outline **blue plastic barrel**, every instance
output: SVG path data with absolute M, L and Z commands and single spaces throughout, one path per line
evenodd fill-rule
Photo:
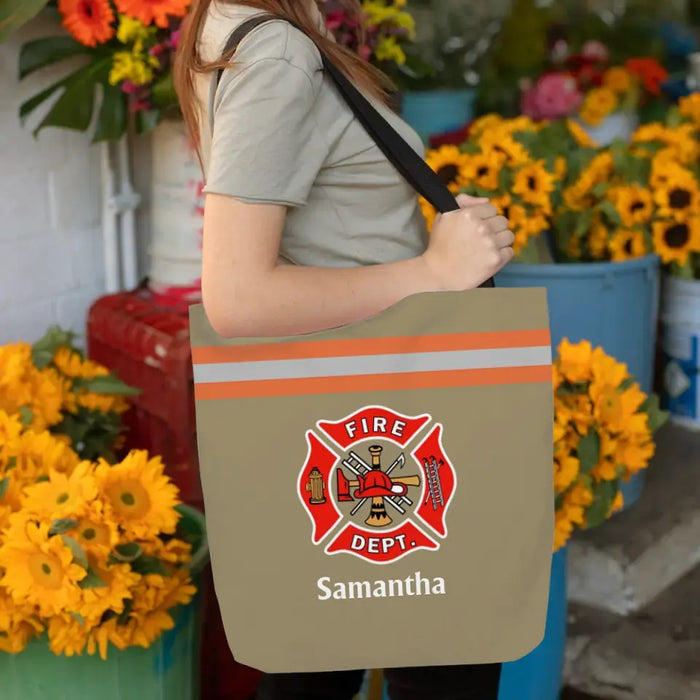
M 552 563 L 549 600 L 545 636 L 541 644 L 528 655 L 519 660 L 504 664 L 501 679 L 498 700 L 555 700 L 559 698 L 563 681 L 563 673 L 565 656 L 567 618 L 567 548 L 562 548 L 553 555 Z
M 564 337 L 575 343 L 586 338 L 595 346 L 602 346 L 606 353 L 627 364 L 629 371 L 638 381 L 645 392 L 652 390 L 658 316 L 660 269 L 658 257 L 651 255 L 639 259 L 622 262 L 559 264 L 511 264 L 497 276 L 496 285 L 503 287 L 547 287 L 552 343 L 555 350 Z M 623 484 L 622 489 L 626 507 L 634 503 L 640 496 L 644 483 L 644 471 Z
M 409 91 L 404 93 L 402 99 L 402 116 L 419 134 L 426 143 L 430 137 L 443 134 L 460 129 L 473 120 L 476 95 L 476 91 L 472 89 L 452 90 Z

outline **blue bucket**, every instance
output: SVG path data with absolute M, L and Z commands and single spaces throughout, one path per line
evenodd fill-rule
M 652 255 L 624 262 L 581 263 L 573 264 L 511 264 L 496 277 L 496 285 L 503 287 L 547 287 L 553 348 L 557 347 L 564 337 L 575 343 L 585 339 L 627 365 L 630 373 L 637 379 L 643 391 L 648 392 L 652 390 L 658 317 L 660 273 L 658 257 Z M 626 507 L 634 503 L 640 497 L 644 484 L 644 471 L 621 485 Z
M 504 664 L 500 684 L 498 700 L 558 700 L 562 688 L 565 656 L 567 617 L 567 548 L 562 548 L 553 555 L 550 584 L 550 589 L 545 636 L 540 645 L 528 655 L 516 661 Z
M 408 91 L 402 95 L 402 118 L 415 129 L 427 144 L 429 137 L 448 133 L 462 128 L 474 118 L 476 91 L 468 88 L 456 90 Z

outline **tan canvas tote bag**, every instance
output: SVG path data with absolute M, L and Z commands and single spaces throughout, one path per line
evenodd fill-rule
M 545 290 L 485 288 L 466 292 L 418 294 L 363 322 L 323 332 L 296 337 L 223 339 L 212 330 L 200 305 L 191 308 L 191 336 L 196 395 L 199 454 L 215 584 L 230 647 L 238 661 L 269 672 L 307 672 L 367 668 L 501 662 L 525 656 L 544 635 L 553 535 L 551 350 Z M 443 211 L 457 207 L 452 195 L 351 84 L 326 60 L 324 65 L 369 132 L 409 181 Z M 229 47 L 265 17 L 258 18 L 235 32 Z

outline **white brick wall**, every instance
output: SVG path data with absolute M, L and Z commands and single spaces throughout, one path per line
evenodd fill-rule
M 17 79 L 17 64 L 20 46 L 23 41 L 55 31 L 51 24 L 38 20 L 0 46 L 0 343 L 16 340 L 32 341 L 41 336 L 49 325 L 58 324 L 83 334 L 87 308 L 104 290 L 104 280 L 100 218 L 100 191 L 99 148 L 91 145 L 87 136 L 62 130 L 46 129 L 35 140 L 32 134 L 35 117 L 24 128 L 19 124 L 18 109 L 21 102 L 62 75 L 62 71 L 49 69 L 20 83 Z

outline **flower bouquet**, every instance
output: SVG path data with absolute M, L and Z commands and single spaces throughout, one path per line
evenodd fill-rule
M 587 340 L 573 345 L 565 339 L 560 345 L 553 369 L 554 389 L 554 481 L 556 514 L 554 551 L 564 546 L 575 528 L 590 528 L 598 526 L 624 505 L 620 484 L 646 468 L 655 451 L 654 433 L 666 422 L 668 414 L 660 410 L 657 395 L 647 396 L 629 374 L 626 366 L 608 355 L 599 347 L 594 349 Z
M 65 442 L 46 431 L 36 431 L 24 426 L 19 416 L 0 411 L 0 638 L 0 650 L 15 654 L 22 652 L 31 640 L 46 635 L 51 652 L 68 656 L 99 653 L 104 660 L 110 644 L 119 649 L 150 646 L 163 631 L 174 627 L 171 611 L 175 606 L 189 603 L 196 591 L 189 578 L 192 544 L 188 534 L 178 529 L 177 489 L 163 473 L 162 461 L 134 450 L 120 463 L 112 466 L 105 461 L 81 461 Z
M 342 6 L 332 0 L 328 0 L 324 6 L 327 27 L 334 35 L 337 41 L 388 73 L 393 73 L 396 66 L 406 63 L 405 44 L 415 39 L 415 24 L 413 16 L 405 10 L 406 0 L 362 0 L 362 16 L 359 20 L 349 16 Z
M 0 346 L 0 410 L 19 416 L 26 427 L 37 432 L 48 431 L 72 448 L 81 459 L 114 458 L 114 451 L 119 447 L 122 428 L 121 416 L 130 408 L 126 397 L 138 394 L 138 390 L 126 385 L 105 367 L 86 358 L 74 344 L 74 334 L 54 327 L 34 345 L 19 343 Z
M 86 131 L 91 125 L 98 102 L 94 141 L 112 141 L 123 135 L 132 119 L 138 131 L 153 128 L 164 113 L 177 109 L 177 101 L 172 82 L 171 63 L 178 40 L 180 24 L 191 0 L 160 0 L 156 2 L 144 2 L 140 0 L 43 0 L 31 3 L 33 8 L 48 6 L 57 12 L 68 34 L 45 37 L 26 42 L 21 49 L 19 69 L 20 77 L 25 78 L 39 69 L 78 57 L 82 59 L 80 66 L 21 105 L 20 116 L 23 121 L 41 105 L 53 98 L 51 106 L 35 128 L 35 133 L 46 127 L 58 127 Z
M 669 111 L 665 122 L 644 124 L 635 131 L 630 144 L 619 142 L 599 148 L 579 125 L 571 119 L 535 122 L 525 116 L 511 120 L 488 114 L 472 124 L 467 141 L 460 146 L 445 146 L 428 152 L 427 161 L 454 192 L 489 197 L 502 214 L 506 215 L 516 236 L 515 251 L 520 262 L 621 262 L 657 253 L 675 274 L 690 277 L 700 275 L 700 170 L 697 164 L 700 153 L 700 95 L 691 95 Z M 436 213 L 426 201 L 420 203 L 430 226 Z

